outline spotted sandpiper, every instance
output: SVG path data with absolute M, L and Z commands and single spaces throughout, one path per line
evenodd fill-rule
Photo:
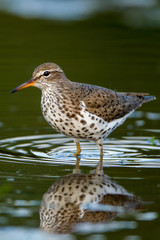
M 103 140 L 117 127 L 123 123 L 130 114 L 144 103 L 155 99 L 154 95 L 149 97 L 147 93 L 118 92 L 105 88 L 88 84 L 72 82 L 66 77 L 62 69 L 56 63 L 43 63 L 34 70 L 31 80 L 24 83 L 13 90 L 12 93 L 27 87 L 32 86 L 36 87 L 42 90 L 41 106 L 43 115 L 46 120 L 53 128 L 59 132 L 75 139 L 77 151 L 74 155 L 77 156 L 80 154 L 81 150 L 79 142 L 79 138 L 82 139 L 92 140 L 98 145 L 100 152 L 100 156 L 99 167 L 102 168 L 103 158 Z
M 94 223 L 109 222 L 119 215 L 123 212 L 143 209 L 143 202 L 137 197 L 131 193 L 115 182 L 112 181 L 110 177 L 104 174 L 90 173 L 92 174 L 72 174 L 64 176 L 54 183 L 43 196 L 43 197 L 40 209 L 40 228 L 49 232 L 64 233 L 69 233 L 73 231 L 75 227 L 82 223 L 84 224 L 89 223 Z

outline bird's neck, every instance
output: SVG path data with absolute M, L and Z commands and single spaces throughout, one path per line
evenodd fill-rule
M 44 95 L 49 94 L 53 96 L 54 95 L 58 95 L 60 97 L 67 94 L 68 96 L 72 91 L 72 87 L 73 89 L 72 82 L 65 77 L 64 79 L 60 78 L 60 79 L 56 81 L 51 84 L 46 84 L 44 88 L 42 90 L 42 95 Z

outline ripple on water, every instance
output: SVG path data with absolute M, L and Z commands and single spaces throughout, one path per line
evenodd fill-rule
M 76 158 L 72 155 L 76 150 L 76 146 L 72 139 L 60 134 L 49 134 L 47 135 L 37 135 L 20 137 L 10 138 L 4 139 L 0 141 L 0 157 L 1 161 L 21 163 L 27 163 L 38 162 L 57 164 L 67 164 L 71 165 L 76 163 Z M 112 166 L 123 165 L 127 166 L 160 167 L 160 144 L 159 140 L 154 140 L 150 137 L 139 137 L 133 136 L 131 137 L 124 137 L 121 139 L 109 139 L 104 142 L 104 166 Z M 81 159 L 81 165 L 96 165 L 99 160 L 99 152 L 98 148 L 95 143 L 89 142 L 81 139 L 82 154 L 80 155 Z

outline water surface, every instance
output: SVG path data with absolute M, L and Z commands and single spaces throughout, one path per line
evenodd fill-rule
M 160 232 L 159 228 L 160 220 L 159 215 L 160 209 L 159 205 L 160 197 L 160 124 L 159 101 L 160 85 L 159 81 L 160 75 L 160 45 L 159 41 L 160 35 L 158 20 L 156 25 L 141 16 L 135 23 L 135 8 L 132 7 L 126 11 L 109 10 L 90 15 L 78 21 L 57 21 L 34 18 L 20 17 L 0 11 L 0 70 L 1 74 L 0 103 L 0 224 L 0 234 L 5 240 L 14 239 L 45 239 L 96 239 L 122 239 L 126 240 L 153 239 L 159 239 Z M 39 89 L 29 88 L 12 95 L 9 92 L 18 85 L 31 78 L 31 73 L 36 66 L 47 61 L 55 62 L 63 68 L 69 79 L 79 82 L 85 82 L 110 88 L 119 91 L 147 92 L 156 96 L 157 100 L 145 104 L 111 134 L 104 144 L 104 172 L 114 181 L 146 203 L 143 211 L 128 211 L 108 223 L 99 223 L 96 227 L 91 224 L 80 227 L 73 233 L 66 236 L 54 235 L 39 231 L 39 210 L 42 198 L 47 189 L 60 178 L 73 172 L 76 160 L 73 154 L 76 150 L 73 140 L 55 132 L 43 119 L 40 108 L 40 93 Z M 95 169 L 99 159 L 99 151 L 94 142 L 81 141 L 82 150 L 80 164 L 81 173 L 86 174 Z M 150 16 L 151 4 L 144 16 Z M 137 14 L 143 10 L 139 8 Z

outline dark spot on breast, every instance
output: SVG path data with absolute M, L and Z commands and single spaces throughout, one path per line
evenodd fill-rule
M 81 134 L 79 133 L 77 133 L 77 136 L 81 137 Z
M 82 186 L 81 191 L 81 192 L 85 192 L 84 188 Z
M 88 132 L 90 130 L 87 129 L 85 130 L 84 131 L 84 132 Z
M 67 204 L 66 202 L 65 207 L 68 208 L 70 204 L 68 202 Z
M 85 194 L 81 194 L 79 197 L 80 200 L 83 200 L 85 198 Z
M 91 125 L 90 123 L 90 128 L 92 128 L 96 125 L 93 123 Z
M 90 191 L 89 194 L 91 195 L 95 194 L 94 193 Z
M 84 125 L 87 123 L 86 121 L 82 119 L 80 122 Z
M 107 129 L 106 131 L 102 132 L 103 135 L 107 133 Z

